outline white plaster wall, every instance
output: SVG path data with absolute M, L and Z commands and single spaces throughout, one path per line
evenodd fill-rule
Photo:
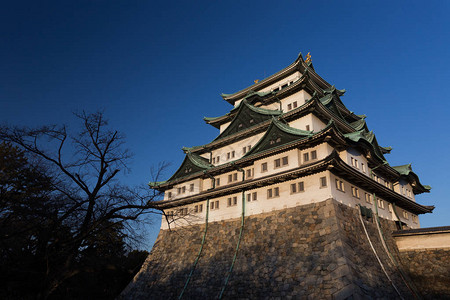
M 324 201 L 331 198 L 331 184 L 329 171 L 325 171 L 320 173 L 273 185 L 252 189 L 245 191 L 245 215 L 248 216 L 276 210 Z M 211 222 L 242 217 L 242 193 L 236 193 L 223 197 L 210 199 L 210 207 L 212 202 L 219 201 L 219 209 L 210 209 L 208 218 L 210 223 Z M 191 224 L 205 223 L 206 217 L 206 200 L 198 203 L 188 205 L 177 208 L 178 209 L 187 207 L 190 212 L 187 216 L 171 218 L 171 227 L 185 226 Z M 291 194 L 290 189 L 290 184 L 299 182 L 304 181 L 305 192 Z M 267 189 L 280 188 L 280 196 L 267 199 Z M 257 192 L 257 201 L 247 201 L 247 194 Z M 193 213 L 194 205 L 204 204 L 202 213 Z M 228 197 L 237 197 L 237 205 L 233 206 L 228 206 Z M 327 187 L 320 187 L 320 177 L 327 177 Z M 163 215 L 161 229 L 168 229 L 168 225 Z M 176 210 L 174 209 L 168 209 L 166 213 Z
M 180 198 L 197 194 L 203 191 L 203 179 L 199 178 L 196 178 L 196 179 L 189 181 L 176 185 L 171 189 L 166 190 L 164 194 L 164 200 L 172 200 Z M 178 194 L 178 188 L 182 188 L 184 186 L 185 188 L 185 193 Z M 194 183 L 194 190 L 190 192 L 190 185 Z M 167 197 L 170 191 L 172 194 L 172 198 Z
M 225 123 L 220 126 L 220 133 L 221 133 L 231 124 L 231 120 L 230 122 Z
M 393 210 L 393 206 L 389 202 L 382 198 L 369 192 L 363 189 L 356 185 L 348 183 L 344 178 L 338 177 L 331 173 L 331 180 L 332 182 L 331 187 L 333 198 L 342 203 L 355 208 L 358 204 L 366 207 L 371 208 L 374 213 L 378 210 L 379 217 L 386 219 L 395 221 L 398 220 Z M 414 228 L 419 228 L 420 226 L 419 220 L 417 217 L 416 222 L 413 221 L 412 214 L 408 211 L 409 217 L 408 219 L 403 218 L 402 211 L 403 209 L 397 207 L 396 212 L 402 222 L 406 223 L 409 227 Z M 338 190 L 335 183 L 336 179 L 344 182 L 344 191 Z M 358 188 L 359 192 L 359 198 L 353 197 L 351 186 Z M 369 193 L 371 196 L 372 203 L 368 203 L 365 198 L 365 193 Z M 377 200 L 382 200 L 384 203 L 384 207 L 380 207 Z M 376 209 L 375 205 L 379 206 Z
M 328 171 L 324 171 L 316 174 L 288 181 L 259 188 L 249 189 L 245 191 L 245 216 L 252 215 L 313 203 L 317 203 L 332 198 L 348 206 L 353 207 L 360 205 L 370 208 L 375 212 L 375 203 L 372 193 L 372 204 L 366 202 L 364 194 L 366 191 L 357 186 L 353 185 L 359 189 L 360 198 L 352 197 L 351 184 L 342 178 L 336 176 Z M 219 201 L 219 209 L 210 209 L 209 214 L 209 221 L 211 222 L 224 220 L 228 219 L 239 218 L 242 212 L 242 193 L 235 193 L 224 197 L 210 199 L 210 203 L 213 201 Z M 171 226 L 174 227 L 201 223 L 205 222 L 206 216 L 206 201 L 196 203 L 177 208 L 182 208 L 187 207 L 190 213 L 189 215 L 171 219 Z M 378 215 L 382 218 L 395 221 L 397 219 L 393 211 L 389 211 L 389 203 L 381 198 L 376 198 L 384 201 L 384 208 L 378 207 Z M 406 223 L 410 228 L 420 228 L 418 217 L 415 223 L 410 212 L 408 219 L 403 218 L 402 209 L 397 207 L 397 214 L 402 222 Z M 297 184 L 300 180 L 304 182 L 305 191 L 292 194 L 290 185 L 293 183 Z M 267 190 L 279 187 L 280 197 L 267 198 Z M 335 183 L 336 177 L 344 182 L 344 192 L 337 190 Z M 193 213 L 194 205 L 204 204 L 202 213 Z M 257 192 L 257 200 L 248 202 L 247 194 Z M 228 198 L 237 197 L 237 205 L 233 206 L 228 206 Z M 320 177 L 327 177 L 327 186 L 323 188 L 320 187 Z M 163 215 L 161 228 L 166 229 L 169 227 Z M 174 211 L 174 209 L 170 209 L 166 211 Z
M 280 100 L 282 104 L 282 108 L 283 112 L 288 112 L 288 104 L 292 104 L 295 101 L 297 101 L 297 108 L 305 103 L 307 99 L 308 100 L 311 99 L 311 95 L 309 95 L 305 90 L 301 90 Z M 262 107 L 266 108 L 266 105 Z M 294 108 L 290 109 L 293 110 Z
M 405 179 L 401 178 L 398 182 L 394 183 L 394 190 L 398 193 L 416 202 L 412 187 Z M 407 190 L 407 188 L 410 192 L 410 193 L 409 197 L 406 191 Z
M 271 91 L 275 88 L 278 87 L 278 88 L 287 83 L 298 80 L 302 75 L 301 73 L 297 71 L 297 72 L 294 73 L 262 89 L 256 91 L 261 92 L 266 92 Z
M 306 125 L 309 125 L 311 131 L 317 132 L 325 128 L 326 124 L 324 123 L 318 118 L 312 114 L 309 114 L 297 119 L 290 122 L 289 121 L 289 126 L 299 129 L 304 130 L 306 130 Z
M 347 148 L 349 149 L 340 152 L 340 158 L 349 165 L 369 177 L 370 177 L 370 169 L 368 166 L 367 160 L 364 155 L 360 153 L 360 152 L 353 148 Z M 357 168 L 352 165 L 352 158 L 356 159 L 358 163 L 358 164 Z M 363 169 L 361 164 L 364 164 L 365 168 L 365 172 Z
M 394 237 L 399 251 L 424 250 L 425 249 L 441 249 L 450 248 L 450 233 L 441 233 L 427 234 L 404 236 L 400 236 Z
M 299 166 L 298 155 L 298 149 L 293 149 L 282 153 L 258 160 L 254 161 L 254 166 L 255 178 L 262 177 L 273 174 L 278 173 L 282 171 L 286 171 L 295 168 Z M 288 158 L 288 165 L 275 168 L 275 160 L 287 156 Z M 268 166 L 267 171 L 263 172 L 261 165 L 266 162 Z
M 240 158 L 244 155 L 243 151 L 243 147 L 251 146 L 252 147 L 261 139 L 264 134 L 264 132 L 252 136 L 234 143 L 230 144 L 212 151 L 212 158 L 220 156 L 220 161 L 218 164 L 216 160 L 215 166 L 219 165 L 236 160 Z M 234 151 L 235 151 L 235 157 L 233 158 L 227 159 L 227 153 Z

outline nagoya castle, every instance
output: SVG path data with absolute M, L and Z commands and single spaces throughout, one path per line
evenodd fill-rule
M 166 181 L 150 183 L 150 187 L 164 193 L 164 199 L 158 204 L 164 212 L 159 235 L 151 252 L 140 271 L 119 297 L 125 299 L 442 299 L 450 297 L 450 227 L 420 228 L 419 215 L 433 212 L 434 207 L 416 202 L 416 196 L 430 191 L 430 187 L 421 183 L 408 162 L 399 166 L 391 166 L 386 158 L 392 149 L 379 144 L 375 135 L 369 128 L 365 115 L 356 114 L 342 103 L 345 90 L 337 89 L 317 74 L 308 53 L 305 60 L 300 54 L 294 62 L 280 71 L 233 94 L 222 94 L 222 98 L 231 105 L 231 110 L 219 117 L 205 117 L 204 121 L 218 130 L 218 136 L 207 144 L 183 148 L 185 158 L 176 172 Z

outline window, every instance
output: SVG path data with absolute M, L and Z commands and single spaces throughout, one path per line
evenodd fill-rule
M 303 156 L 304 163 L 305 162 L 309 161 L 309 153 L 304 153 Z
M 243 147 L 243 153 L 244 155 L 247 151 L 247 147 Z
M 355 187 L 352 186 L 351 188 L 352 194 L 352 196 L 359 199 L 360 198 L 359 189 Z
M 372 201 L 371 194 L 367 193 L 365 193 L 365 199 L 367 203 L 372 204 Z
M 388 211 L 391 212 L 393 211 L 392 205 L 390 204 L 388 204 Z
M 327 186 L 327 182 L 326 177 L 320 177 L 320 187 L 322 188 Z
M 281 166 L 281 160 L 280 159 L 276 159 L 274 162 L 274 167 L 277 168 Z
M 227 159 L 228 161 L 231 157 L 231 153 L 229 151 L 227 154 Z
M 361 169 L 363 173 L 366 173 L 366 168 L 364 163 L 361 163 Z
M 234 149 L 231 153 L 231 157 L 234 158 L 235 157 L 235 153 Z
M 248 145 L 247 148 L 247 152 L 249 152 L 251 148 L 251 145 Z
M 190 186 L 189 191 L 192 192 L 194 191 L 194 184 L 190 184 Z
M 252 169 L 247 169 L 246 172 L 246 178 L 248 179 L 253 177 L 254 173 L 254 168 L 250 168 Z
M 304 187 L 304 182 L 302 181 L 303 182 L 299 182 L 298 185 L 298 190 L 299 192 L 303 192 L 305 190 Z
M 220 178 L 216 178 L 215 181 L 215 185 L 216 187 L 220 186 Z
M 182 189 L 182 193 L 185 193 L 186 191 L 186 186 L 183 186 Z
M 279 197 L 279 187 L 274 187 L 276 188 L 271 189 L 273 188 L 267 190 L 267 198 L 270 198 Z
M 296 108 L 297 106 L 297 101 L 294 101 L 293 104 L 293 108 Z
M 236 197 L 231 197 L 227 199 L 228 201 L 228 206 L 236 206 L 237 204 L 237 197 L 235 196 Z
M 384 209 L 385 205 L 384 207 L 384 201 L 380 199 L 378 199 L 378 207 L 382 209 Z
M 256 201 L 257 199 L 257 192 L 253 192 L 252 195 L 252 201 Z
M 291 184 L 291 194 L 297 193 L 297 185 L 298 184 L 295 183 Z
M 355 158 L 351 157 L 351 165 L 356 168 L 358 168 L 358 162 Z
M 237 175 L 239 174 L 235 173 L 232 173 L 234 174 L 229 174 L 228 177 L 228 181 L 229 183 L 237 181 Z
M 316 150 L 315 150 L 311 152 L 311 158 L 312 160 L 317 159 L 317 154 Z
M 213 164 L 215 164 L 216 160 L 215 156 L 212 160 Z
M 287 88 L 286 87 L 289 85 L 287 83 L 283 85 L 282 84 L 281 89 Z
M 282 165 L 284 166 L 288 165 L 288 157 L 286 156 L 287 157 L 283 157 L 282 160 Z
M 304 191 L 304 183 L 303 181 L 301 182 L 291 184 L 291 194 L 302 192 Z
M 219 201 L 211 201 L 211 210 L 218 209 L 219 209 Z
M 414 223 L 417 223 L 417 215 L 413 214 L 412 215 L 412 219 Z
M 261 172 L 266 172 L 268 170 L 267 167 L 267 163 L 262 163 L 261 166 Z
M 220 161 L 220 156 L 217 156 L 216 158 L 216 162 L 219 163 Z
M 403 209 L 402 214 L 404 219 L 408 219 L 408 212 L 404 210 Z
M 345 192 L 344 186 L 344 182 L 342 180 L 338 179 L 336 179 L 336 189 L 340 191 Z
M 171 199 L 172 197 L 172 192 L 168 192 L 168 198 Z
M 292 110 L 292 104 L 288 104 L 287 106 L 288 110 Z
M 177 188 L 177 193 L 180 194 L 181 194 L 181 188 Z
M 194 208 L 194 213 L 198 213 L 199 211 L 198 205 L 195 205 Z
M 306 125 L 306 131 L 310 131 L 310 125 Z

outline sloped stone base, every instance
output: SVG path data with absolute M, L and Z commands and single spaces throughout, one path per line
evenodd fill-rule
M 358 210 L 341 204 L 332 198 L 323 202 L 275 211 L 246 218 L 240 247 L 232 274 L 223 295 L 224 299 L 394 299 L 400 298 L 380 266 L 370 246 L 359 218 Z M 140 271 L 119 298 L 124 299 L 177 299 L 183 289 L 200 247 L 205 224 L 189 226 L 170 231 L 166 230 L 161 231 L 151 252 Z M 200 259 L 182 299 L 218 299 L 232 261 L 239 235 L 241 219 L 209 223 L 205 244 Z M 370 238 L 388 274 L 404 299 L 414 298 L 384 249 L 374 220 L 370 219 L 364 221 L 369 233 Z M 387 239 L 389 249 L 395 253 L 395 246 L 390 234 L 396 228 L 393 222 L 382 220 L 382 227 Z

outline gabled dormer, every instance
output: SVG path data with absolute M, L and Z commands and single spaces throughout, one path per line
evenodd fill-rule
M 281 115 L 283 113 L 278 110 L 272 110 L 255 107 L 244 100 L 239 105 L 237 111 L 234 116 L 230 123 L 213 141 L 217 141 L 229 136 L 250 128 L 259 124 L 266 121 L 270 120 L 272 117 Z

